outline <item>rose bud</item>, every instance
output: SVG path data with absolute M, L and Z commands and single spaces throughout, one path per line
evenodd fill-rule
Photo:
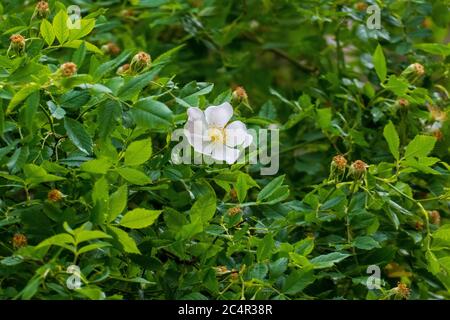
M 13 247 L 17 249 L 23 247 L 27 245 L 27 238 L 25 235 L 20 233 L 15 233 L 12 239 L 12 241 Z
M 48 3 L 45 1 L 39 1 L 36 6 L 35 11 L 39 17 L 44 18 L 48 17 L 48 16 L 50 13 L 50 11 Z
M 75 63 L 71 62 L 66 62 L 60 66 L 60 70 L 61 74 L 65 77 L 70 77 L 76 74 L 77 70 L 77 66 Z
M 26 42 L 25 38 L 21 35 L 19 34 L 15 34 L 10 37 L 10 45 L 8 51 L 8 55 L 10 51 L 13 51 L 15 54 L 20 56 L 24 54 L 25 50 Z
M 360 179 L 364 176 L 366 172 L 368 167 L 369 167 L 366 163 L 361 160 L 357 160 L 351 164 L 350 169 L 350 174 L 356 179 Z
M 64 196 L 62 192 L 57 189 L 52 189 L 52 190 L 48 192 L 48 200 L 54 202 L 59 202 Z
M 130 69 L 132 73 L 139 73 L 151 67 L 151 61 L 152 63 L 151 57 L 148 53 L 142 52 L 138 52 L 133 58 L 130 65 Z

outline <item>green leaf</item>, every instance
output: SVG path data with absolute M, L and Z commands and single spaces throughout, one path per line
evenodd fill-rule
M 392 121 L 388 121 L 390 122 L 384 127 L 383 134 L 388 144 L 388 146 L 392 155 L 393 155 L 396 160 L 399 160 L 400 156 L 399 155 L 399 150 L 400 142 L 398 134 Z
M 20 111 L 20 117 L 21 125 L 22 125 L 27 128 L 30 132 L 33 130 L 33 123 L 36 118 L 35 117 L 37 111 L 39 106 L 40 100 L 40 93 L 39 91 L 35 91 L 29 95 Z
M 136 166 L 144 163 L 151 158 L 152 150 L 152 145 L 150 139 L 144 139 L 146 140 L 135 141 L 130 144 L 127 148 L 125 152 L 125 165 L 130 166 Z
M 111 238 L 111 236 L 101 231 L 97 230 L 82 230 L 79 232 L 75 232 L 75 242 L 78 244 L 86 241 L 98 239 Z
M 84 162 L 80 167 L 81 170 L 87 172 L 97 174 L 106 174 L 108 170 L 111 166 L 112 165 L 110 159 L 106 158 L 102 158 L 100 159 L 95 159 Z
M 97 68 L 95 70 L 93 74 L 94 79 L 99 79 L 106 75 L 107 74 L 114 71 L 130 57 L 131 53 L 129 50 L 125 50 L 125 51 L 115 58 L 106 62 L 102 64 Z
M 323 129 L 329 128 L 331 126 L 332 114 L 331 108 L 322 108 L 316 110 L 317 112 L 317 122 L 320 128 Z
M 117 191 L 112 194 L 111 195 L 109 201 L 109 210 L 108 221 L 111 222 L 115 219 L 116 219 L 119 214 L 123 212 L 127 205 L 128 190 L 127 185 L 123 185 L 117 189 Z
M 127 212 L 121 220 L 120 225 L 128 228 L 137 229 L 144 228 L 149 226 L 153 224 L 159 216 L 163 210 L 150 210 L 138 208 L 131 211 Z
M 94 29 L 95 25 L 95 19 L 81 19 L 80 24 L 80 28 L 74 28 L 70 29 L 69 36 L 69 40 L 76 40 L 81 38 L 87 35 Z
M 39 84 L 35 83 L 31 83 L 31 84 L 23 86 L 17 93 L 15 93 L 8 106 L 6 110 L 6 115 L 9 115 L 15 108 L 17 106 L 28 97 L 28 96 L 37 91 L 39 91 L 40 87 Z
M 134 239 L 129 236 L 128 233 L 119 228 L 111 226 L 108 227 L 108 232 L 112 234 L 113 238 L 121 245 L 124 251 L 128 253 L 141 254 L 141 253 L 138 248 Z
M 69 19 L 67 14 L 64 10 L 60 10 L 56 15 L 53 20 L 53 30 L 60 44 L 63 44 L 68 39 L 69 35 L 68 20 Z
M 246 197 L 249 187 L 247 184 L 247 180 L 245 176 L 245 174 L 240 174 L 237 179 L 236 186 L 236 191 L 238 199 L 240 203 L 243 203 Z
M 130 111 L 133 118 L 136 123 L 141 126 L 149 129 L 166 130 L 172 126 L 173 122 L 173 114 L 171 110 L 163 103 L 152 99 L 153 98 L 146 98 L 138 101 L 133 107 Z
M 26 179 L 27 184 L 31 185 L 32 184 L 40 184 L 40 183 L 56 181 L 64 180 L 65 178 L 50 174 L 47 173 L 46 170 L 36 165 L 32 164 L 26 164 L 23 169 L 24 173 L 27 178 Z
M 119 102 L 109 99 L 99 105 L 98 110 L 98 114 L 97 119 L 99 124 L 98 129 L 98 135 L 101 140 L 105 140 L 114 130 L 121 115 L 122 110 Z
M 132 78 L 128 81 L 125 84 L 119 91 L 118 96 L 123 100 L 129 100 L 136 96 L 140 91 L 152 81 L 162 68 L 159 67 L 155 67 L 150 71 Z
M 417 135 L 408 145 L 406 148 L 405 153 L 405 157 L 406 159 L 426 157 L 433 149 L 436 142 L 436 138 L 432 136 L 422 135 Z
M 257 201 L 260 202 L 266 199 L 272 195 L 276 190 L 280 188 L 284 180 L 285 175 L 283 175 L 274 179 L 263 188 L 259 193 L 257 197 Z
M 92 154 L 93 143 L 91 138 L 84 128 L 83 125 L 75 120 L 65 117 L 64 120 L 64 126 L 66 130 L 68 137 L 79 150 L 87 154 Z
M 432 234 L 432 236 L 434 239 L 438 239 L 444 242 L 450 243 L 450 224 L 447 224 L 442 226 Z
M 124 168 L 119 168 L 115 170 L 124 178 L 124 179 L 133 184 L 139 185 L 143 185 L 151 183 L 152 181 L 145 173 L 136 169 L 129 168 L 123 167 Z
M 314 274 L 310 269 L 309 271 L 303 270 L 295 270 L 287 277 L 284 283 L 282 291 L 285 294 L 294 295 L 304 290 L 308 285 L 312 284 L 315 280 Z
M 445 45 L 440 43 L 422 43 L 420 44 L 415 44 L 414 46 L 419 49 L 428 53 L 430 53 L 436 55 L 440 55 L 444 57 L 450 55 L 450 44 Z
M 87 41 L 83 40 L 74 40 L 67 42 L 62 45 L 63 47 L 77 49 L 83 44 L 85 44 L 84 45 L 88 51 L 102 55 L 103 55 L 103 53 L 98 47 L 91 43 Z
M 333 252 L 328 254 L 318 256 L 310 260 L 310 262 L 314 265 L 315 269 L 326 268 L 332 267 L 335 264 L 345 259 L 351 255 L 349 254 L 337 252 Z
M 376 49 L 372 57 L 375 70 L 381 82 L 382 82 L 386 79 L 387 71 L 386 62 L 382 47 L 378 44 Z
M 216 211 L 216 195 L 208 193 L 199 197 L 192 207 L 190 211 L 191 222 L 200 221 L 204 224 L 209 222 L 213 217 Z
M 48 20 L 44 19 L 41 23 L 40 30 L 42 36 L 47 44 L 50 46 L 53 44 L 55 37 L 55 33 L 52 25 Z
M 76 244 L 74 238 L 70 235 L 65 233 L 63 234 L 58 234 L 47 239 L 38 244 L 36 248 L 37 248 L 54 245 L 56 246 L 60 246 L 66 248 L 70 248 L 69 244 L 70 245 Z
M 268 259 L 270 258 L 272 254 L 272 250 L 274 246 L 274 242 L 272 234 L 269 233 L 261 240 L 258 246 L 256 254 L 257 256 L 257 260 L 258 262 L 262 262 L 263 260 Z
M 78 249 L 78 253 L 79 255 L 90 251 L 95 250 L 109 246 L 111 246 L 111 244 L 107 242 L 97 242 L 81 247 L 83 248 Z M 108 235 L 108 237 L 112 237 L 110 236 Z
M 370 250 L 375 248 L 379 248 L 381 247 L 379 243 L 371 237 L 367 236 L 360 236 L 356 238 L 355 239 L 353 243 L 353 244 L 356 248 L 364 250 Z

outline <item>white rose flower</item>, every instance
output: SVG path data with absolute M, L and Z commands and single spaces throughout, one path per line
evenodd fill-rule
M 190 143 L 197 152 L 210 156 L 215 160 L 224 161 L 229 164 L 236 162 L 240 155 L 241 151 L 252 143 L 253 137 L 247 131 L 246 125 L 240 121 L 234 121 L 229 124 L 228 123 L 233 115 L 233 109 L 230 103 L 226 102 L 217 106 L 209 106 L 204 112 L 200 109 L 196 107 L 192 107 L 187 110 L 188 118 L 184 129 L 184 133 Z

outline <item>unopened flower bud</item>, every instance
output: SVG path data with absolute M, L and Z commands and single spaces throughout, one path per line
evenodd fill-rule
M 228 208 L 228 213 L 230 216 L 234 216 L 242 212 L 242 209 L 239 207 L 233 207 L 229 209 Z
M 13 247 L 17 249 L 23 247 L 27 245 L 27 238 L 25 235 L 20 233 L 15 233 L 12 239 L 12 241 Z
M 416 221 L 415 224 L 415 229 L 419 231 L 421 231 L 423 229 L 424 225 L 422 221 Z
M 396 296 L 400 298 L 407 299 L 410 295 L 410 290 L 406 284 L 399 282 L 398 283 L 396 288 L 392 289 Z
M 116 73 L 119 75 L 123 75 L 128 73 L 130 69 L 130 64 L 125 64 L 123 65 L 117 69 Z
M 49 15 L 50 11 L 48 3 L 45 1 L 39 1 L 36 6 L 35 11 L 39 17 L 44 18 L 45 18 Z
M 338 169 L 340 171 L 344 171 L 346 168 L 347 162 L 346 158 L 342 155 L 337 155 L 333 157 L 332 164 L 333 167 Z
M 65 77 L 70 77 L 76 74 L 77 70 L 77 66 L 75 63 L 71 62 L 67 62 L 63 64 L 60 67 L 61 74 Z
M 132 73 L 139 73 L 151 67 L 151 57 L 148 53 L 144 52 L 138 52 L 133 58 L 130 65 L 130 69 Z
M 52 189 L 52 190 L 48 192 L 48 200 L 53 202 L 57 202 L 61 200 L 64 196 L 62 192 L 57 189 Z
M 367 3 L 363 2 L 358 2 L 355 4 L 355 8 L 359 11 L 364 11 L 366 10 L 368 6 Z
M 245 89 L 241 86 L 237 86 L 233 92 L 232 93 L 232 99 L 237 102 L 239 103 L 241 102 L 245 102 L 248 100 L 248 96 Z
M 236 201 L 237 199 L 237 192 L 233 187 L 230 191 L 230 196 L 233 201 Z
M 12 51 L 17 55 L 23 55 L 25 51 L 26 41 L 24 37 L 22 35 L 18 34 L 15 34 L 10 37 L 10 46 L 8 50 L 8 54 L 11 50 Z
M 118 45 L 112 42 L 109 42 L 101 47 L 101 49 L 105 54 L 109 54 L 114 55 L 114 56 L 119 54 L 121 50 L 118 46 Z
M 428 17 L 426 17 L 422 22 L 422 26 L 425 28 L 430 29 L 432 26 L 432 20 Z
M 435 224 L 436 225 L 440 225 L 441 219 L 441 217 L 439 211 L 435 210 L 433 210 L 429 212 L 430 220 L 431 218 L 431 223 Z
M 361 160 L 357 160 L 351 164 L 350 169 L 350 173 L 355 179 L 359 179 L 363 177 L 364 176 L 366 172 L 368 167 L 369 167 L 366 163 Z
M 401 107 L 408 107 L 409 105 L 409 101 L 407 99 L 401 98 L 397 100 L 397 105 Z
M 425 70 L 422 64 L 418 63 L 414 63 L 410 65 L 402 72 L 402 76 L 410 76 L 408 75 L 416 76 L 420 76 L 424 75 L 425 71 Z
M 226 266 L 216 266 L 218 267 L 214 267 L 215 271 L 216 271 L 216 275 L 222 275 L 229 272 L 229 271 Z

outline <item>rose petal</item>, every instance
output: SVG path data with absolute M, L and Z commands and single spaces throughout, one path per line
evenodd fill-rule
M 238 146 L 244 143 L 247 137 L 247 129 L 244 123 L 240 121 L 235 121 L 231 123 L 225 128 L 226 141 L 226 145 L 230 147 L 233 147 Z
M 192 107 L 187 110 L 188 116 L 188 120 L 185 125 L 184 129 L 184 133 L 189 143 L 189 144 L 193 146 L 195 151 L 203 153 L 203 149 L 205 145 L 205 141 L 209 140 L 207 133 L 207 125 L 205 117 L 203 113 L 199 108 L 194 108 Z
M 211 156 L 212 158 L 217 160 L 224 161 L 228 164 L 233 164 L 239 157 L 240 153 L 238 149 L 231 148 L 226 146 L 226 145 L 221 144 L 217 143 L 212 145 L 212 152 Z
M 252 135 L 247 133 L 244 141 L 242 145 L 241 146 L 241 147 L 246 148 L 249 146 L 250 146 L 253 141 L 253 137 Z
M 231 118 L 233 114 L 233 109 L 231 105 L 227 102 L 225 102 L 218 106 L 211 106 L 206 109 L 204 113 L 205 113 L 206 121 L 209 126 L 212 126 L 220 128 L 224 128 L 225 126 Z

